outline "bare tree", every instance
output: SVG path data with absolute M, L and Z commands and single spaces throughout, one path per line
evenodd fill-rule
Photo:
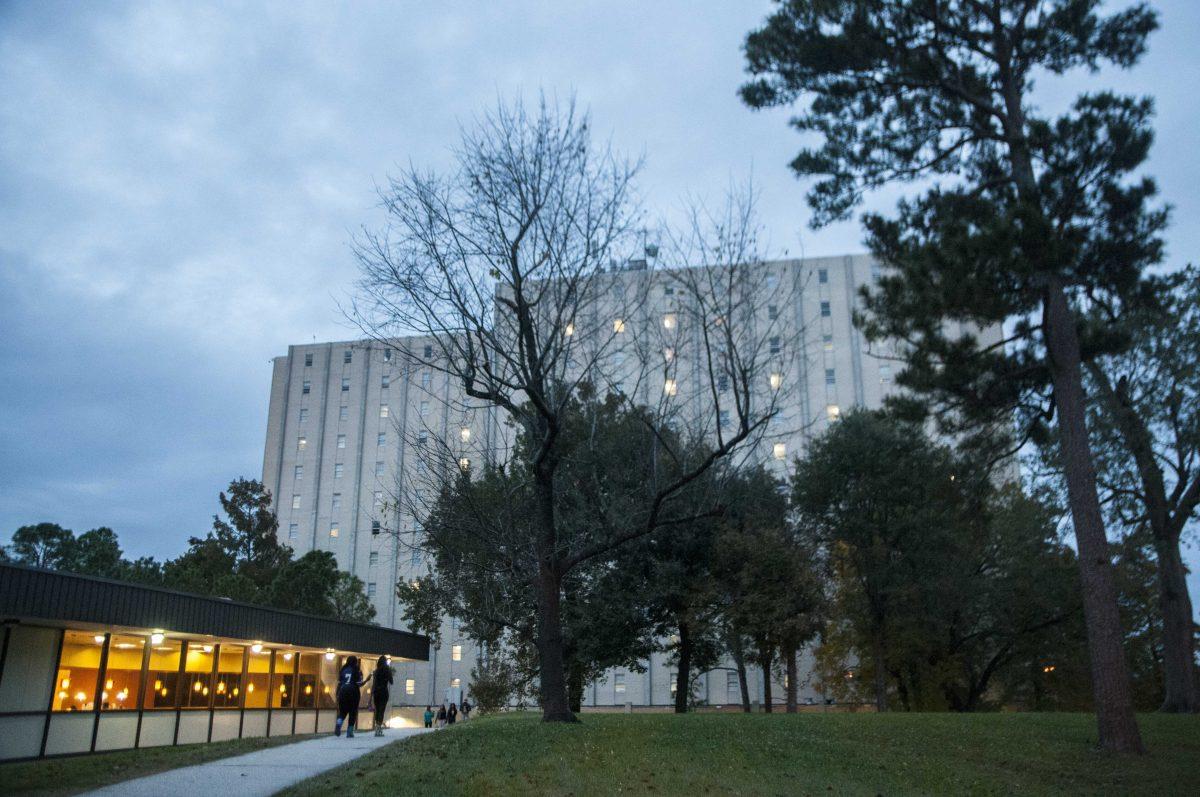
M 632 188 L 638 166 L 591 142 L 588 116 L 543 98 L 533 114 L 521 103 L 501 104 L 463 132 L 454 170 L 443 177 L 412 168 L 391 181 L 383 196 L 390 223 L 383 232 L 366 232 L 356 247 L 362 273 L 354 317 L 368 334 L 396 348 L 410 364 L 449 378 L 460 398 L 448 412 L 496 412 L 528 442 L 519 452 L 502 445 L 493 458 L 520 457 L 534 509 L 528 523 L 478 523 L 477 539 L 486 546 L 506 546 L 507 561 L 529 583 L 536 607 L 535 637 L 544 720 L 571 721 L 564 669 L 562 594 L 565 579 L 577 566 L 642 536 L 694 517 L 695 503 L 679 498 L 702 474 L 762 436 L 777 413 L 782 379 L 783 333 L 769 334 L 783 319 L 754 311 L 754 304 L 784 306 L 785 281 L 769 277 L 751 250 L 755 239 L 738 223 L 739 236 L 717 226 L 706 234 L 698 216 L 691 234 L 670 239 L 701 246 L 676 265 L 701 267 L 660 273 L 641 258 L 627 257 L 639 241 L 639 215 Z M 668 460 L 672 468 L 652 472 L 645 504 L 619 524 L 610 523 L 624 497 L 616 489 L 588 491 L 594 525 L 563 518 L 560 476 L 565 456 L 583 457 L 606 440 L 580 441 L 565 425 L 573 405 L 590 385 L 637 409 L 654 462 Z M 425 436 L 432 480 L 457 478 L 471 463 L 445 467 L 454 454 L 431 429 Z

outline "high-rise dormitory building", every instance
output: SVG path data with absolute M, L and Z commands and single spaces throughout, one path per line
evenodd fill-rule
M 413 449 L 416 436 L 437 435 L 451 456 L 467 462 L 476 457 L 504 457 L 510 432 L 495 411 L 469 411 L 447 375 L 403 360 L 403 349 L 430 358 L 433 342 L 411 337 L 395 347 L 368 340 L 290 346 L 287 355 L 274 359 L 263 477 L 274 498 L 282 538 L 298 555 L 314 549 L 333 551 L 341 567 L 363 579 L 382 625 L 406 628 L 393 586 L 427 571 L 421 552 L 404 543 L 420 528 L 421 489 L 406 501 L 392 500 L 398 484 L 420 485 L 415 472 L 429 466 Z M 878 267 L 870 256 L 860 255 L 771 262 L 752 267 L 764 269 L 767 284 L 794 284 L 787 307 L 764 308 L 772 317 L 785 316 L 790 332 L 770 340 L 771 349 L 790 347 L 789 372 L 770 377 L 780 396 L 779 420 L 755 449 L 755 455 L 783 473 L 805 444 L 849 407 L 877 408 L 892 389 L 896 366 L 887 347 L 869 347 L 851 321 L 858 290 L 878 277 Z M 428 663 L 404 664 L 398 670 L 393 702 L 421 705 L 443 701 L 447 689 L 466 688 L 478 650 L 449 617 L 442 626 L 442 646 L 431 649 Z M 674 677 L 668 654 L 654 654 L 644 673 L 614 670 L 585 689 L 584 705 L 664 705 L 673 702 Z M 733 670 L 718 669 L 699 677 L 699 698 L 714 706 L 739 702 L 738 684 Z M 669 281 L 651 288 L 637 318 L 617 321 L 674 326 Z M 811 668 L 801 661 L 800 701 L 822 699 L 812 684 Z M 613 290 L 620 293 L 622 280 L 660 279 L 654 273 L 632 269 L 613 273 Z M 662 395 L 664 385 L 650 381 L 631 386 L 640 402 Z M 681 369 L 667 391 L 687 393 L 688 369 Z M 762 695 L 761 673 L 750 671 L 751 695 Z M 782 700 L 782 685 L 775 686 L 775 700 Z

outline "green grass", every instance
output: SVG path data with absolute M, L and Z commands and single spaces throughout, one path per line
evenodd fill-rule
M 103 753 L 0 764 L 0 793 L 7 795 L 69 795 L 167 770 L 198 764 L 306 739 L 312 735 L 298 735 L 267 738 L 250 738 L 210 743 L 116 751 Z
M 401 741 L 286 791 L 288 795 L 521 794 L 558 795 L 629 794 L 679 795 L 728 794 L 1088 794 L 1200 795 L 1200 717 L 1145 715 L 1139 719 L 1149 755 L 1115 756 L 1097 753 L 1094 717 L 1077 714 L 874 714 L 782 715 L 696 714 L 681 716 L 650 714 L 587 714 L 578 725 L 547 725 L 528 715 L 478 719 L 454 728 Z

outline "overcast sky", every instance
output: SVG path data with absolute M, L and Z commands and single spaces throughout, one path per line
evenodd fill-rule
M 0 540 L 20 525 L 48 519 L 78 531 L 109 524 L 131 555 L 172 556 L 209 526 L 218 491 L 236 476 L 260 477 L 271 359 L 291 344 L 353 336 L 337 308 L 356 276 L 348 245 L 358 226 L 377 222 L 375 186 L 402 165 L 442 166 L 459 125 L 501 96 L 575 93 L 617 147 L 647 160 L 640 185 L 648 210 L 668 210 L 686 196 L 718 196 L 730 180 L 752 175 L 762 194 L 762 215 L 775 250 L 799 256 L 863 251 L 854 222 L 812 232 L 800 184 L 785 167 L 799 145 L 783 111 L 751 112 L 735 96 L 743 75 L 740 42 L 771 9 L 766 0 L 732 2 L 272 3 L 0 2 L 0 452 Z M 1050 105 L 1089 85 L 1110 85 L 1158 98 L 1158 139 L 1149 168 L 1176 212 L 1168 238 L 1170 263 L 1194 260 L 1200 245 L 1197 87 L 1200 83 L 1200 2 L 1157 2 L 1164 15 L 1147 59 L 1134 71 L 1044 87 Z M 895 195 L 874 200 L 875 207 L 889 208 Z

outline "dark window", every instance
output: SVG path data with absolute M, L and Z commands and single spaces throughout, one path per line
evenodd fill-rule
M 825 370 L 825 381 L 827 385 L 832 385 L 836 384 L 836 378 L 835 369 L 829 368 Z
M 304 363 L 305 367 L 311 367 L 313 364 L 313 353 L 305 353 L 305 359 Z
M 822 301 L 820 305 L 820 311 L 822 317 L 831 317 L 831 307 L 829 301 Z
M 775 355 L 779 354 L 781 350 L 781 342 L 779 336 L 770 337 L 769 345 L 770 349 L 770 354 Z
M 310 380 L 304 380 L 302 384 L 302 394 L 309 394 L 311 390 L 311 384 Z
M 383 353 L 383 358 L 385 362 L 390 362 L 392 358 L 392 349 L 385 349 Z
M 428 360 L 433 357 L 433 345 L 424 345 L 424 358 Z
M 381 525 L 380 521 L 374 520 L 371 524 L 371 531 L 372 535 L 379 535 L 381 532 Z
M 719 392 L 726 392 L 729 388 L 729 379 L 727 375 L 719 375 L 717 379 L 717 386 Z
M 343 362 L 346 364 L 352 363 L 352 351 L 348 349 L 349 350 L 345 350 Z
M 818 269 L 818 280 L 820 284 L 828 284 L 828 269 Z
M 342 392 L 348 392 L 350 388 L 350 378 L 343 378 L 341 382 L 341 388 Z

